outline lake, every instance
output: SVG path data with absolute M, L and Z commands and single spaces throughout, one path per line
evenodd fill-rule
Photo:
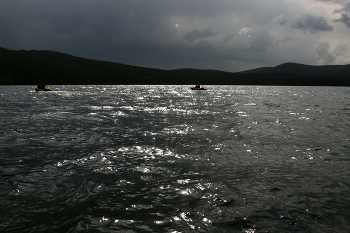
M 206 86 L 207 91 L 191 91 L 189 86 L 52 86 L 52 92 L 35 92 L 35 86 L 0 86 L 0 232 L 236 232 L 256 233 L 261 232 L 350 232 L 350 87 L 291 87 L 269 86 Z

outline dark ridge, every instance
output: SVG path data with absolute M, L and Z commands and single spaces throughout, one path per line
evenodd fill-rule
M 308 65 L 293 63 L 285 63 L 275 67 L 271 67 L 261 68 L 240 72 L 242 74 L 283 74 L 292 74 L 305 77 L 321 79 L 338 79 L 346 81 L 350 81 L 350 65 L 335 65 L 313 66 Z
M 162 85 L 190 85 L 199 83 L 205 85 L 297 85 L 340 86 L 350 86 L 350 65 L 338 66 L 311 66 L 293 63 L 287 63 L 274 67 L 264 67 L 237 73 L 212 70 L 193 69 L 187 68 L 171 70 L 165 70 L 134 66 L 116 63 L 82 58 L 59 52 L 42 50 L 11 50 L 0 47 L 0 85 L 35 85 L 38 83 L 45 83 L 51 85 L 123 85 L 146 84 L 153 85 L 157 84 Z

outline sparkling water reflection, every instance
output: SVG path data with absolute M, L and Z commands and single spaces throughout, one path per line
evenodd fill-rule
M 341 87 L 268 87 L 246 86 L 209 86 L 207 91 L 192 91 L 186 86 L 61 86 L 53 87 L 54 91 L 37 93 L 30 86 L 0 86 L 0 101 L 1 107 L 0 138 L 1 232 L 243 232 L 348 232 L 350 228 L 349 156 L 350 152 L 350 88 Z

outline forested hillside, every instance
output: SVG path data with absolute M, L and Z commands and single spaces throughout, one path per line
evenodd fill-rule
M 45 83 L 49 85 L 71 85 L 108 84 L 112 85 L 127 84 L 178 84 L 189 85 L 198 83 L 208 85 L 314 85 L 329 85 L 350 86 L 350 81 L 347 68 L 342 67 L 338 67 L 341 73 L 339 77 L 328 71 L 334 69 L 334 66 L 324 67 L 315 67 L 321 69 L 321 73 L 326 74 L 319 77 L 313 73 L 314 67 L 307 67 L 307 74 L 303 75 L 301 71 L 293 73 L 290 64 L 285 70 L 278 66 L 272 70 L 267 68 L 239 73 L 234 73 L 212 70 L 188 69 L 166 70 L 147 68 L 81 58 L 66 54 L 52 51 L 24 50 L 11 50 L 0 48 L 0 85 L 35 85 L 38 83 Z
M 70 55 L 51 51 L 35 51 L 37 50 L 26 51 L 22 50 L 18 51 L 13 51 L 4 49 L 0 49 L 0 72 L 1 84 L 35 84 L 39 82 L 44 82 L 52 84 L 114 84 L 140 82 L 144 80 L 152 81 L 158 77 L 162 76 L 164 71 L 155 69 L 143 68 L 108 62 L 87 59 L 75 57 Z
M 277 74 L 284 73 L 293 74 L 306 77 L 319 78 L 328 78 L 346 80 L 350 80 L 350 65 L 333 65 L 313 66 L 301 64 L 293 63 L 286 63 L 273 67 L 267 67 L 261 68 L 240 72 L 242 74 Z

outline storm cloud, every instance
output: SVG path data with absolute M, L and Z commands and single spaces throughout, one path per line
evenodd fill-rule
M 184 36 L 185 40 L 191 42 L 198 39 L 205 38 L 218 35 L 210 29 L 208 28 L 206 28 L 201 30 L 196 29 L 192 31 L 185 33 Z
M 344 7 L 339 10 L 335 10 L 334 12 L 336 13 L 349 12 L 350 12 L 350 2 L 348 3 L 344 6 Z
M 342 14 L 341 18 L 333 21 L 335 22 L 339 22 L 343 23 L 348 27 L 350 28 L 350 19 L 348 15 L 346 14 Z
M 340 22 L 344 24 L 349 28 L 350 28 L 350 19 L 347 13 L 350 12 L 350 2 L 346 4 L 343 8 L 339 10 L 335 10 L 334 13 L 342 13 L 340 19 L 337 19 L 333 21 L 335 22 Z
M 11 49 L 25 49 L 52 50 L 92 59 L 109 61 L 141 66 L 165 69 L 184 68 L 218 69 L 232 72 L 263 66 L 272 66 L 291 61 L 314 65 L 321 64 L 349 64 L 350 50 L 346 45 L 350 34 L 350 24 L 348 15 L 350 2 L 340 0 L 307 0 L 303 1 L 291 0 L 268 0 L 264 1 L 254 0 L 216 0 L 190 0 L 186 1 L 154 0 L 141 1 L 133 0 L 49 0 L 2 0 L 0 10 L 0 47 Z M 340 54 L 339 48 L 345 48 Z
M 314 32 L 323 31 L 332 31 L 333 29 L 333 27 L 328 24 L 326 19 L 323 17 L 318 17 L 308 14 L 304 14 L 298 19 L 296 21 L 292 26 L 296 28 L 302 30 Z

